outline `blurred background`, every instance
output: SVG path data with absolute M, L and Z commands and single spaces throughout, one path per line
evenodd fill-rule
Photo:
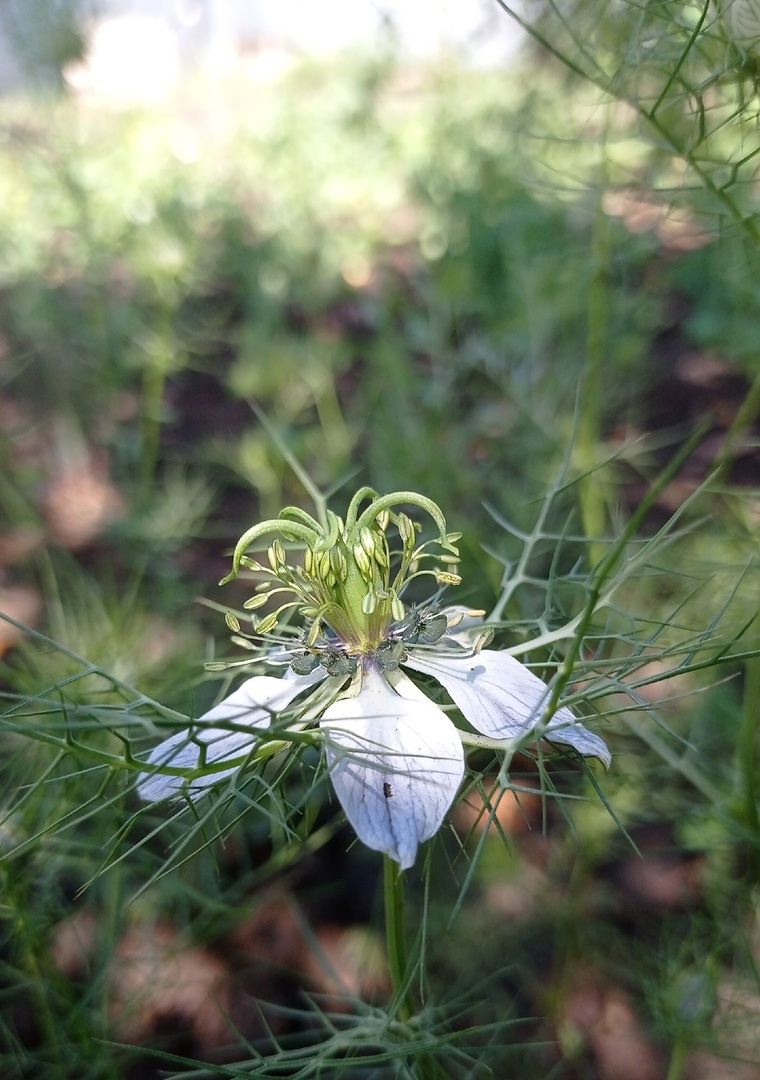
M 341 513 L 355 487 L 419 491 L 438 501 L 452 530 L 462 531 L 463 583 L 454 600 L 495 612 L 499 644 L 518 648 L 548 679 L 565 653 L 605 553 L 620 554 L 586 625 L 572 699 L 615 753 L 609 774 L 520 754 L 506 779 L 495 757 L 473 754 L 473 782 L 425 864 L 410 875 L 412 923 L 425 926 L 429 1032 L 452 1049 L 446 1075 L 609 1080 L 756 1080 L 760 1010 L 757 555 L 760 278 L 758 68 L 753 41 L 711 4 L 523 3 L 513 17 L 495 2 L 309 3 L 304 0 L 0 0 L 0 685 L 4 705 L 0 775 L 0 1077 L 417 1076 L 378 1018 L 388 997 L 375 858 L 345 829 L 315 757 L 282 774 L 282 795 L 251 787 L 194 822 L 162 806 L 139 813 L 124 747 L 140 755 L 160 738 L 160 707 L 198 716 L 229 684 L 203 662 L 240 659 L 222 617 L 247 597 L 245 584 L 217 588 L 239 534 L 288 503 L 310 507 L 284 446 Z M 387 1061 L 363 1066 L 349 1039 L 386 1048 Z M 665 483 L 655 480 L 696 432 L 690 451 Z

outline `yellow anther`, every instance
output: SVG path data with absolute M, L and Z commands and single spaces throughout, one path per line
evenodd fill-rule
M 310 576 L 313 576 L 314 558 L 311 549 L 307 547 L 304 551 L 303 556 L 303 565 L 304 573 Z
M 250 651 L 255 651 L 257 647 L 248 639 L 239 636 L 233 635 L 230 640 L 234 644 Z
M 362 546 L 358 544 L 354 546 L 352 551 L 355 562 L 362 576 L 367 580 L 371 579 L 372 573 L 372 564 L 370 559 Z
M 492 642 L 494 635 L 494 628 L 488 627 L 478 634 L 473 643 L 473 652 L 478 653 Z
M 397 528 L 401 539 L 405 546 L 412 540 L 413 542 L 415 535 L 414 523 L 407 515 L 400 513 L 398 517 Z
M 360 531 L 360 542 L 367 555 L 371 558 L 375 555 L 376 543 L 375 537 L 369 527 L 363 526 Z
M 265 635 L 273 630 L 277 624 L 278 620 L 278 612 L 274 612 L 267 616 L 259 623 L 255 626 L 255 630 L 258 635 Z
M 435 574 L 436 579 L 440 584 L 444 584 L 454 586 L 461 584 L 462 579 L 460 575 L 436 569 Z
M 341 581 L 345 581 L 347 574 L 347 565 L 345 557 L 340 547 L 337 544 L 330 549 L 329 555 L 331 568 L 336 578 Z
M 319 561 L 318 576 L 321 580 L 326 580 L 331 572 L 330 554 L 328 550 L 321 552 L 318 556 Z
M 270 597 L 264 593 L 245 600 L 243 606 L 245 610 L 255 610 L 265 605 L 269 601 Z M 233 631 L 236 627 L 232 627 Z

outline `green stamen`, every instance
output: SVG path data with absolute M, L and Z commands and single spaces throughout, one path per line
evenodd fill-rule
M 383 496 L 366 486 L 355 493 L 344 520 L 327 510 L 324 525 L 298 507 L 287 507 L 278 517 L 248 529 L 235 547 L 232 572 L 221 582 L 226 584 L 246 568 L 265 578 L 255 586 L 256 595 L 244 603 L 245 610 L 252 611 L 264 606 L 276 592 L 288 592 L 295 598 L 258 622 L 252 617 L 256 636 L 264 638 L 275 630 L 281 613 L 294 606 L 309 623 L 294 670 L 306 674 L 319 662 L 335 675 L 355 672 L 357 659 L 385 649 L 384 664 L 397 664 L 400 653 L 395 644 L 405 634 L 391 631 L 393 626 L 405 627 L 406 609 L 400 597 L 406 585 L 416 577 L 429 575 L 439 582 L 458 584 L 461 578 L 453 572 L 459 558 L 455 543 L 460 534 L 446 532 L 445 518 L 436 504 L 415 492 L 402 491 Z M 414 634 L 405 639 L 423 644 L 434 642 L 442 634 L 445 621 L 435 613 L 416 617 Z M 400 506 L 421 508 L 434 522 L 439 536 L 418 546 L 419 525 Z M 266 539 L 266 565 L 248 555 L 249 548 Z M 290 543 L 298 543 L 299 559 L 293 567 L 288 563 Z M 437 566 L 419 570 L 420 559 L 437 560 Z M 230 629 L 239 632 L 239 622 L 230 616 Z M 398 538 L 394 549 L 391 543 L 394 530 Z

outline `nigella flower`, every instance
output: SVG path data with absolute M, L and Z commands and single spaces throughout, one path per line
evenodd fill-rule
M 146 802 L 182 795 L 195 799 L 220 779 L 237 771 L 248 759 L 275 752 L 297 733 L 317 724 L 332 783 L 345 813 L 362 842 L 408 867 L 414 863 L 418 846 L 436 833 L 457 794 L 465 769 L 463 742 L 469 739 L 401 668 L 434 677 L 477 734 L 468 740 L 510 749 L 532 737 L 560 744 L 609 764 L 610 754 L 603 740 L 586 729 L 566 706 L 546 716 L 550 695 L 548 686 L 507 653 L 486 648 L 491 636 L 465 608 L 406 608 L 400 594 L 411 579 L 430 574 L 438 584 L 458 584 L 456 534 L 448 534 L 439 507 L 415 493 L 402 492 L 382 497 L 364 487 L 352 500 L 345 523 L 328 511 L 323 525 L 295 507 L 247 532 L 236 547 L 230 581 L 244 566 L 262 579 L 246 607 L 254 610 L 279 593 L 295 597 L 254 625 L 254 633 L 238 640 L 269 642 L 285 611 L 295 607 L 309 627 L 296 641 L 282 628 L 276 652 L 267 656 L 289 665 L 283 676 L 254 675 L 189 729 L 171 736 L 151 753 L 137 789 Z M 303 564 L 291 566 L 280 538 L 268 550 L 268 568 L 244 554 L 262 536 L 274 532 L 303 546 Z M 417 545 L 418 526 L 394 506 L 414 504 L 429 512 L 440 532 L 437 541 Z M 392 524 L 398 532 L 402 549 L 391 553 L 387 533 Z M 228 623 L 239 633 L 239 619 L 229 614 Z M 433 557 L 438 565 L 429 569 L 422 564 Z M 360 514 L 360 505 L 369 498 L 371 504 Z

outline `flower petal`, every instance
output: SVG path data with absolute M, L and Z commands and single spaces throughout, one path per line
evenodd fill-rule
M 233 693 L 196 721 L 197 726 L 177 733 L 154 748 L 147 761 L 148 766 L 168 766 L 190 770 L 200 766 L 236 759 L 236 763 L 229 768 L 194 778 L 187 787 L 186 793 L 193 797 L 201 796 L 209 787 L 238 769 L 244 756 L 251 751 L 259 737 L 256 733 L 269 727 L 273 714 L 282 710 L 304 690 L 323 677 L 323 673 L 318 677 L 312 675 L 286 680 L 269 676 L 259 676 L 249 679 Z M 138 794 L 144 801 L 156 801 L 178 795 L 186 784 L 185 777 L 146 771 L 140 774 L 137 785 Z M 234 731 L 212 726 L 199 726 L 222 721 L 227 721 L 253 730 L 249 731 Z
M 581 754 L 598 758 L 608 767 L 611 761 L 610 752 L 602 739 L 585 728 L 567 707 L 559 708 L 542 729 L 543 712 L 551 694 L 547 685 L 512 656 L 502 651 L 484 649 L 476 655 L 436 654 L 431 650 L 412 652 L 404 663 L 415 670 L 432 675 L 445 689 L 467 720 L 480 734 L 499 739 L 519 739 L 539 727 L 541 736 L 552 742 L 569 745 Z
M 413 865 L 418 845 L 436 833 L 456 794 L 464 772 L 463 751 L 459 735 L 448 717 L 429 699 L 410 701 L 398 695 L 379 671 L 372 668 L 364 674 L 359 695 L 334 702 L 326 710 L 320 727 L 326 735 L 326 753 L 332 781 L 343 809 L 360 839 L 370 848 L 387 853 L 405 869 Z

